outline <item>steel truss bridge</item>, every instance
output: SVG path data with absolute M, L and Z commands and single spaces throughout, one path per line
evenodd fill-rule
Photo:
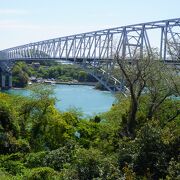
M 35 60 L 39 61 L 42 60 L 49 60 L 47 61 L 58 60 L 70 61 L 73 63 L 78 65 L 92 75 L 109 90 L 112 92 L 118 91 L 122 91 L 124 88 L 121 78 L 115 78 L 112 72 L 116 65 L 113 54 L 118 53 L 120 58 L 125 60 L 132 61 L 140 57 L 143 58 L 144 54 L 151 56 L 154 52 L 154 47 L 156 47 L 157 54 L 160 60 L 166 63 L 179 64 L 180 62 L 180 17 L 175 19 L 171 19 L 125 26 L 101 30 L 79 34 L 56 38 L 32 43 L 10 48 L 0 51 L 0 66 L 2 77 L 2 87 L 5 86 L 5 80 L 4 72 L 10 74 L 13 65 L 15 61 L 24 60 L 22 61 Z M 9 74 L 9 86 L 12 86 L 11 80 L 12 78 Z

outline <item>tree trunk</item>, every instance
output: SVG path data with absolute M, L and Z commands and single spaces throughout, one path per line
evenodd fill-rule
M 131 101 L 131 103 L 129 111 L 127 126 L 127 130 L 130 137 L 134 138 L 135 136 L 135 132 L 136 120 L 136 116 L 138 104 L 137 100 L 134 98 L 132 98 Z
M 153 105 L 151 105 L 147 114 L 147 119 L 151 120 L 153 116 Z

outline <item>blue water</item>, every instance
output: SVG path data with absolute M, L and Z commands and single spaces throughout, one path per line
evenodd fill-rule
M 76 85 L 55 85 L 54 88 L 54 94 L 57 100 L 56 103 L 56 107 L 61 111 L 66 111 L 70 108 L 76 108 L 83 112 L 85 117 L 86 116 L 91 116 L 100 113 L 108 111 L 111 107 L 113 103 L 115 100 L 115 98 L 110 92 L 104 91 L 95 90 L 92 86 Z M 28 90 L 22 89 L 12 89 L 8 91 L 8 93 L 13 94 L 28 96 L 29 94 Z

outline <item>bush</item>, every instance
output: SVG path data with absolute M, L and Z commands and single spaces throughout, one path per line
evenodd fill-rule
M 43 161 L 45 157 L 48 153 L 49 152 L 42 151 L 41 152 L 33 153 L 28 154 L 25 158 L 25 162 L 24 162 L 26 167 L 31 168 L 37 167 L 41 167 L 44 166 L 43 163 Z
M 47 166 L 52 168 L 58 171 L 59 171 L 64 167 L 62 166 L 66 163 L 68 163 L 72 161 L 72 152 L 74 148 L 75 147 L 71 144 L 69 144 L 56 150 L 54 150 L 48 153 L 45 157 L 43 162 L 45 167 L 46 166 Z
M 30 147 L 28 142 L 26 140 L 22 139 L 17 139 L 13 136 L 11 132 L 7 133 L 0 133 L 0 154 L 7 154 L 19 152 L 28 152 L 30 151 Z
M 4 170 L 10 174 L 12 175 L 23 174 L 23 173 L 26 168 L 22 162 L 24 158 L 24 155 L 21 153 L 14 153 L 16 154 L 6 155 L 1 155 L 0 158 L 0 168 Z
M 138 174 L 143 175 L 145 175 L 149 170 L 152 175 L 152 178 L 155 179 L 164 178 L 166 174 L 168 163 L 169 161 L 168 148 L 163 142 L 161 137 L 162 135 L 162 129 L 156 124 L 158 123 L 150 122 L 152 123 L 147 123 L 141 130 L 139 133 L 138 140 L 137 144 L 139 148 L 137 159 L 134 163 L 135 163 L 135 170 Z
M 15 152 L 13 153 L 18 152 L 25 153 L 30 152 L 30 146 L 28 142 L 24 139 L 19 139 L 17 140 L 13 143 L 11 145 L 11 152 Z
M 47 167 L 40 167 L 38 168 L 34 168 L 28 171 L 25 171 L 27 172 L 23 175 L 22 179 L 35 180 L 49 180 L 60 179 L 60 177 L 58 177 L 59 174 L 51 168 Z
M 24 165 L 20 161 L 6 160 L 8 161 L 4 161 L 3 163 L 0 163 L 0 167 L 3 167 L 8 173 L 12 175 L 23 174 L 24 170 L 26 169 Z
M 0 168 L 0 179 L 3 180 L 11 180 L 12 178 L 12 176 L 3 169 Z
M 175 180 L 179 180 L 180 178 L 180 162 L 175 161 L 173 158 L 172 158 L 170 162 L 169 163 L 168 172 L 167 170 L 168 174 L 166 177 L 167 180 L 171 180 L 171 179 Z
M 75 153 L 73 162 L 70 165 L 63 169 L 61 173 L 64 178 L 68 176 L 68 179 L 87 180 L 96 179 L 120 179 L 121 175 L 120 170 L 119 172 L 118 166 L 116 161 L 116 157 L 112 156 L 113 155 L 105 157 L 99 150 L 91 148 L 87 150 L 87 149 L 82 148 L 78 148 Z
M 139 151 L 136 140 L 132 140 L 128 138 L 124 138 L 124 139 L 119 141 L 118 158 L 118 163 L 121 170 L 126 166 L 128 165 L 126 164 L 130 164 L 132 165 L 136 160 L 138 153 L 138 149 Z

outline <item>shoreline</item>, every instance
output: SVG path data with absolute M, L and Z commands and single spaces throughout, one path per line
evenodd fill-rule
M 83 85 L 92 86 L 96 86 L 97 83 L 95 82 L 56 82 L 53 84 L 58 84 L 71 85 Z
M 51 83 L 31 83 L 33 84 L 37 84 L 52 85 L 56 85 L 60 84 L 65 85 L 81 85 L 90 86 L 94 86 L 95 87 L 96 86 L 96 82 L 55 82 Z M 28 85 L 28 83 L 26 87 L 13 87 L 9 89 L 21 90 L 19 89 L 25 89 L 27 87 L 32 85 Z M 1 88 L 0 91 L 2 91 Z

